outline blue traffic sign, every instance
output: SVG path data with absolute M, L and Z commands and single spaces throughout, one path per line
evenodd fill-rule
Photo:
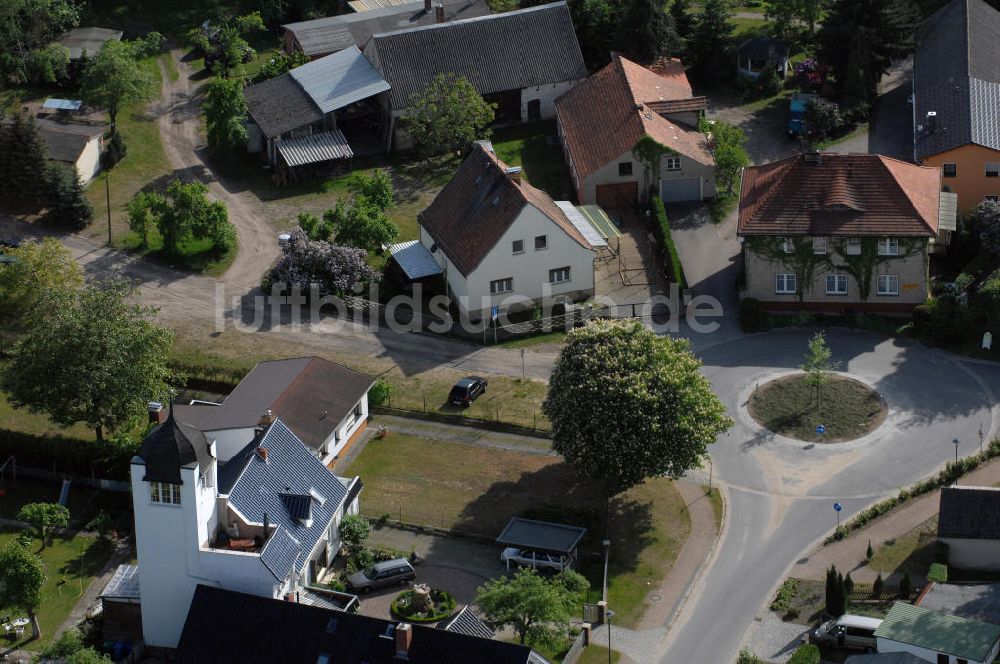
M 499 309 L 498 306 L 493 306 L 491 312 L 491 316 L 492 320 L 497 320 L 498 316 Z
M 834 505 L 834 509 L 836 512 L 840 512 L 842 510 L 842 506 L 839 502 L 835 502 Z
M 820 435 L 824 434 L 826 429 L 825 425 L 821 424 L 816 427 L 816 433 Z

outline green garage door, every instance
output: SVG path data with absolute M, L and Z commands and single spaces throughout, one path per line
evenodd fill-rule
M 684 179 L 666 180 L 661 180 L 661 197 L 664 202 L 672 202 L 697 201 L 701 200 L 701 195 L 700 178 L 682 178 Z

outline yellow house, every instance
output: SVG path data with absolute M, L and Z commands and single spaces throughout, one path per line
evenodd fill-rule
M 925 20 L 915 56 L 913 81 L 914 97 L 914 159 L 924 165 L 941 169 L 944 189 L 957 193 L 959 211 L 968 212 L 984 200 L 1000 200 L 1000 51 L 997 47 L 997 37 L 1000 33 L 1000 13 L 981 0 L 953 0 Z

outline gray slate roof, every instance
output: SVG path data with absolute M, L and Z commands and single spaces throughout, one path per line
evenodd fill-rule
M 995 624 L 1000 624 L 1000 583 L 965 585 L 934 583 L 928 591 L 922 595 L 919 606 L 929 609 L 946 613 L 970 620 Z
M 96 54 L 105 42 L 122 39 L 123 31 L 96 27 L 82 27 L 72 29 L 63 34 L 57 41 L 68 50 L 70 59 L 79 59 L 85 51 L 89 58 Z
M 182 484 L 180 469 L 197 465 L 201 468 L 207 468 L 211 461 L 209 445 L 203 433 L 196 428 L 175 419 L 173 406 L 171 407 L 168 419 L 151 431 L 144 440 L 137 455 L 145 462 L 144 481 Z
M 362 55 L 358 47 L 352 45 L 346 49 L 326 56 L 293 69 L 288 72 L 324 114 L 328 113 L 356 102 L 388 90 L 389 85 Z
M 100 137 L 107 131 L 107 127 L 102 125 L 91 125 L 72 123 L 64 123 L 46 119 L 35 120 L 41 136 L 46 146 L 46 152 L 49 159 L 65 162 L 75 163 L 90 142 Z
M 292 33 L 305 55 L 318 56 L 339 51 L 354 45 L 363 46 L 373 34 L 435 23 L 435 13 L 425 11 L 423 0 L 360 13 L 352 13 L 287 24 L 281 27 Z M 489 15 L 489 7 L 485 0 L 446 0 L 443 4 L 445 11 L 445 21 L 451 21 Z
M 914 62 L 915 123 L 925 127 L 915 133 L 915 151 L 917 158 L 922 158 L 972 143 L 1000 150 L 1000 13 L 981 0 L 953 0 L 924 21 Z M 929 111 L 937 113 L 937 129 L 932 133 L 928 130 L 926 118 Z
M 926 664 L 926 661 L 906 652 L 866 654 L 854 655 L 846 659 L 845 664 Z
M 570 525 L 513 517 L 496 540 L 500 544 L 511 546 L 555 552 L 567 554 L 574 550 L 586 533 L 585 528 Z
M 422 90 L 440 73 L 455 73 L 466 77 L 481 95 L 524 89 L 533 86 L 586 78 L 587 72 L 566 2 L 558 2 L 510 12 L 374 35 L 365 46 L 364 53 L 391 86 L 390 103 L 393 110 L 406 108 L 412 95 Z
M 244 93 L 249 115 L 266 137 L 271 138 L 281 135 L 298 127 L 311 124 L 323 120 L 323 114 L 312 100 L 289 74 L 285 73 L 275 78 L 245 88 Z
M 293 568 L 300 570 L 315 545 L 323 535 L 348 493 L 347 487 L 320 462 L 279 418 L 267 430 L 260 439 L 252 442 L 238 455 L 229 461 L 219 472 L 219 494 L 229 492 L 229 505 L 251 523 L 263 524 L 264 514 L 275 529 L 260 552 L 262 562 L 277 580 L 283 580 Z M 307 526 L 292 514 L 301 514 L 301 505 L 294 505 L 291 511 L 282 494 L 310 495 L 311 490 L 321 495 L 325 501 L 311 500 L 312 524 Z M 259 448 L 266 448 L 268 452 L 266 461 L 255 451 Z
M 444 629 L 451 632 L 455 632 L 486 639 L 493 639 L 496 633 L 478 617 L 468 604 L 458 614 L 444 625 Z
M 976 487 L 955 486 L 943 488 L 940 495 L 938 538 L 983 539 L 1000 539 L 1000 489 L 988 487 Z

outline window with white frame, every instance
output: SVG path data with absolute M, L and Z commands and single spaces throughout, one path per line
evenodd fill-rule
M 680 157 L 665 157 L 665 167 L 667 171 L 681 171 L 681 161 Z
M 149 482 L 150 488 L 150 502 L 157 503 L 179 505 L 181 504 L 181 486 L 175 484 L 160 482 Z
M 988 177 L 995 178 L 1000 177 L 1000 162 L 986 162 L 985 167 L 985 176 Z
M 787 237 L 782 240 L 782 251 L 786 254 L 792 254 L 794 251 L 794 242 L 792 238 Z
M 813 237 L 813 254 L 827 254 L 827 237 Z
M 898 255 L 899 251 L 899 242 L 898 238 L 881 238 L 878 243 L 878 254 L 892 256 Z
M 522 239 L 512 241 L 512 254 L 519 254 L 524 252 L 524 240 Z
M 549 283 L 562 283 L 570 280 L 570 267 L 563 267 L 549 270 Z
M 792 294 L 796 293 L 797 287 L 797 281 L 795 273 L 780 273 L 775 275 L 775 294 Z
M 826 293 L 829 295 L 846 295 L 848 287 L 847 275 L 841 274 L 831 274 L 826 276 Z
M 851 237 L 846 239 L 845 244 L 845 251 L 847 255 L 860 255 L 861 251 L 861 238 Z
M 510 292 L 513 290 L 512 285 L 512 277 L 507 278 L 490 281 L 490 292 L 492 295 Z
M 877 275 L 877 295 L 882 296 L 894 296 L 899 294 L 899 282 L 898 275 L 887 275 Z

